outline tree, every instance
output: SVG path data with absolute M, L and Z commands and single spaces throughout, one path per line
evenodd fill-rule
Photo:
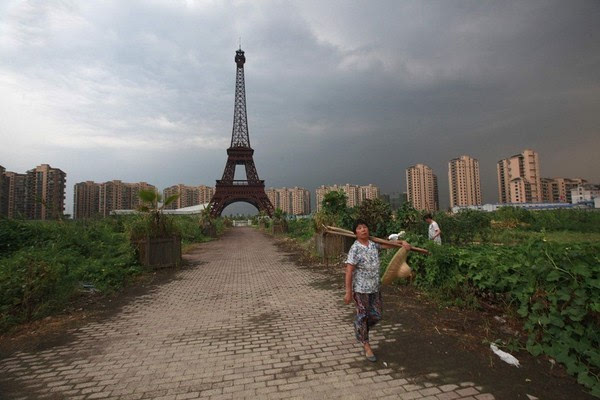
M 320 231 L 323 224 L 324 225 L 332 225 L 348 228 L 348 220 L 350 220 L 350 210 L 346 207 L 347 197 L 343 191 L 331 191 L 326 193 L 323 199 L 321 210 L 316 214 L 314 219 L 316 231 Z
M 346 212 L 347 206 L 347 198 L 346 194 L 342 191 L 331 191 L 326 193 L 323 199 L 322 204 L 322 210 L 326 213 L 332 215 L 341 215 Z
M 395 230 L 404 230 L 408 232 L 417 233 L 422 233 L 422 229 L 425 225 L 422 220 L 422 213 L 414 208 L 411 202 L 404 202 L 401 206 L 396 213 L 396 225 Z
M 388 235 L 388 226 L 390 226 L 392 222 L 392 211 L 390 205 L 382 200 L 377 198 L 378 199 L 367 199 L 362 202 L 357 211 L 357 218 L 365 221 L 370 228 L 371 235 L 382 237 Z

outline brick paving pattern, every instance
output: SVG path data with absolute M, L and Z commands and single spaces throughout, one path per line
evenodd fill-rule
M 212 399 L 428 399 L 434 400 L 467 399 L 487 400 L 495 398 L 471 381 L 440 385 L 421 380 L 415 382 L 402 374 L 401 367 L 378 362 L 374 365 L 365 360 L 360 345 L 355 341 L 352 328 L 352 307 L 343 305 L 343 292 L 324 285 L 322 275 L 288 261 L 268 237 L 250 228 L 234 228 L 220 240 L 202 245 L 187 257 L 193 266 L 180 271 L 176 278 L 129 303 L 118 315 L 68 332 L 73 339 L 67 344 L 34 353 L 19 353 L 0 361 L 0 383 L 10 382 L 13 392 L 1 394 L 2 399 L 142 399 L 177 400 L 201 398 Z M 402 327 L 383 323 L 372 335 L 375 352 L 380 341 L 394 341 L 394 332 Z

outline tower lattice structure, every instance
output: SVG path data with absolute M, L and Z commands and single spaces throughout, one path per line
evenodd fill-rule
M 209 205 L 212 216 L 219 216 L 227 205 L 237 202 L 246 202 L 255 206 L 259 211 L 263 211 L 272 217 L 274 208 L 266 194 L 264 180 L 260 180 L 253 160 L 253 150 L 250 145 L 247 119 L 244 73 L 245 55 L 241 48 L 235 54 L 236 72 L 236 80 L 233 125 L 231 144 L 227 151 L 228 156 L 223 175 L 221 180 L 217 180 L 214 194 Z M 237 165 L 245 166 L 246 180 L 235 180 L 235 171 Z

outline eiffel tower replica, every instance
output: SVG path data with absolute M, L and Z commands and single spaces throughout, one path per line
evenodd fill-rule
M 224 172 L 221 180 L 217 180 L 215 192 L 208 206 L 212 216 L 220 216 L 225 207 L 236 202 L 244 202 L 254 205 L 259 211 L 263 211 L 270 216 L 273 215 L 274 208 L 267 196 L 265 190 L 264 180 L 260 180 L 253 160 L 254 151 L 250 146 L 247 119 L 244 74 L 244 66 L 245 60 L 244 51 L 240 49 L 236 51 L 235 62 L 237 66 L 233 126 L 231 145 L 227 150 L 228 157 Z M 234 180 L 236 165 L 245 165 L 246 180 Z

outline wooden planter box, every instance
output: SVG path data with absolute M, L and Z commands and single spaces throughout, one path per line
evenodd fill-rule
M 211 226 L 203 227 L 202 230 L 203 235 L 213 238 L 216 238 L 217 236 L 217 230 L 216 226 L 212 225 Z
M 278 223 L 273 223 L 271 228 L 273 234 L 280 234 L 287 233 L 287 225 Z
M 323 231 L 319 233 L 315 233 L 315 244 L 318 255 L 326 260 L 338 258 L 342 253 L 347 253 L 356 239 L 343 236 L 324 233 Z
M 147 238 L 140 240 L 134 241 L 137 250 L 139 262 L 145 266 L 155 268 L 161 268 L 178 267 L 181 263 L 181 238 L 177 236 L 162 238 Z

